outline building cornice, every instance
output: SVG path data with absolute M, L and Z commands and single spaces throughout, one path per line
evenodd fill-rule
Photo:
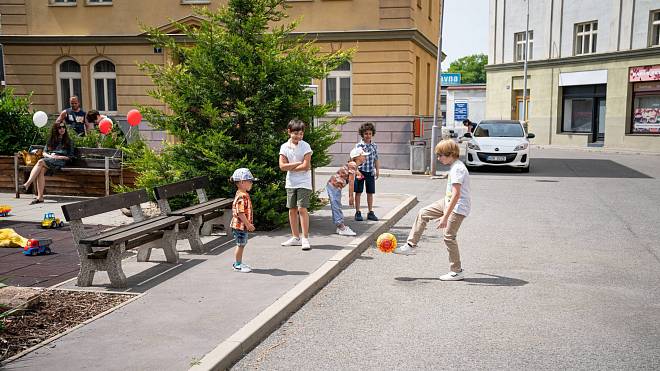
M 606 53 L 602 53 L 587 55 L 553 59 L 544 60 L 528 61 L 528 69 L 552 67 L 565 67 L 569 65 L 595 64 L 620 60 L 626 60 L 634 58 L 657 57 L 660 53 L 660 48 L 650 48 L 630 50 Z M 519 70 L 523 70 L 523 62 L 515 62 L 517 63 L 494 64 L 485 66 L 486 71 L 496 71 Z
M 359 41 L 382 40 L 410 40 L 414 42 L 435 58 L 437 54 L 437 46 L 417 29 L 397 29 L 393 30 L 375 30 L 329 31 L 293 32 L 292 37 L 302 37 L 306 40 L 329 41 Z M 149 44 L 150 42 L 147 36 L 143 35 L 0 35 L 0 43 L 7 45 L 90 45 L 135 44 Z M 186 42 L 192 41 L 187 36 L 180 34 L 171 34 L 177 41 Z M 443 60 L 445 56 L 443 52 Z

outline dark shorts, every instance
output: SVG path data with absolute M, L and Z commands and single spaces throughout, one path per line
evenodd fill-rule
M 363 174 L 364 178 L 365 179 L 359 180 L 356 177 L 354 184 L 354 191 L 357 193 L 363 193 L 365 186 L 366 182 L 366 193 L 371 194 L 375 194 L 375 176 L 370 174 Z
M 232 229 L 232 233 L 236 242 L 236 244 L 240 246 L 244 246 L 247 244 L 248 240 L 248 233 L 247 231 Z

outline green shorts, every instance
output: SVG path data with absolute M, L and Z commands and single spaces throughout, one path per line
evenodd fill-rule
M 286 188 L 287 194 L 287 208 L 309 208 L 310 204 L 310 197 L 312 193 L 312 190 L 304 188 Z

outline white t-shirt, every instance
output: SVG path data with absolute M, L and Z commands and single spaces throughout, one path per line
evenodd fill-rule
M 281 146 L 279 154 L 283 155 L 287 158 L 289 163 L 298 162 L 302 162 L 306 154 L 313 152 L 309 144 L 303 140 L 299 141 L 298 145 L 294 145 L 290 139 Z M 311 170 L 305 171 L 287 171 L 285 188 L 304 188 L 312 190 L 312 183 Z
M 459 160 L 455 160 L 451 166 L 447 180 L 445 201 L 448 206 L 451 199 L 452 193 L 452 184 L 461 184 L 461 194 L 454 208 L 453 212 L 467 217 L 469 214 L 471 209 L 470 180 L 469 173 L 464 163 Z

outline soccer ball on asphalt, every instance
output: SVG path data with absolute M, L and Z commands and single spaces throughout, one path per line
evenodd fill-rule
M 397 245 L 397 241 L 395 236 L 390 233 L 383 233 L 377 238 L 376 245 L 380 251 L 386 253 L 390 253 L 394 251 Z

